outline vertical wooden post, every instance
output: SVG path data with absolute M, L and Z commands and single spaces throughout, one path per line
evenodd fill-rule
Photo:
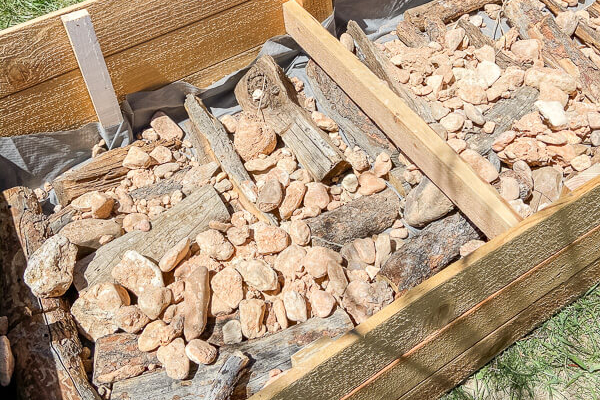
M 99 121 L 105 129 L 120 124 L 123 120 L 119 105 L 93 26 L 88 10 L 82 9 L 62 16 L 61 18 L 69 39 L 82 74 Z

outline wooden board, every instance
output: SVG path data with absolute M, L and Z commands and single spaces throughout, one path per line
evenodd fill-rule
M 293 1 L 284 4 L 284 13 L 288 32 L 303 48 L 387 135 L 461 210 L 469 219 L 489 237 L 493 237 L 518 223 L 521 219 L 490 185 L 482 180 L 472 168 L 458 156 L 456 152 L 391 90 L 386 83 L 378 78 L 337 40 L 332 36 L 313 18 Z
M 359 326 L 350 334 L 344 336 L 330 344 L 325 352 L 306 361 L 254 397 L 254 399 L 283 399 L 300 397 L 315 399 L 337 399 L 342 394 L 350 392 L 398 358 L 419 346 L 433 334 L 443 329 L 463 315 L 469 322 L 474 308 L 491 296 L 559 252 L 571 254 L 560 259 L 559 271 L 572 269 L 576 271 L 578 258 L 573 256 L 578 247 L 565 250 L 572 243 L 600 225 L 600 215 L 595 211 L 600 200 L 600 178 L 588 183 L 549 207 L 535 214 L 507 232 L 493 239 L 471 255 L 451 265 L 406 294 Z M 502 313 L 510 319 L 534 300 L 519 302 L 516 308 L 509 303 Z M 527 296 L 531 285 L 525 285 L 513 296 L 517 299 Z M 561 286 L 560 280 L 550 279 L 550 289 Z M 454 346 L 449 339 L 440 346 Z M 487 329 L 474 324 L 473 329 Z M 329 377 L 327 384 L 323 384 L 325 377 Z M 419 366 L 411 363 L 412 369 Z
M 124 0 L 106 1 L 92 0 L 81 4 L 86 5 L 96 29 L 117 96 L 121 101 L 126 94 L 142 90 L 150 90 L 189 76 L 261 45 L 269 38 L 284 33 L 281 5 L 283 0 L 225 0 L 205 1 L 177 0 L 164 7 L 164 2 L 139 0 L 131 2 Z M 7 89 L 0 94 L 0 136 L 6 136 L 74 128 L 96 119 L 94 111 L 59 16 L 67 12 L 61 10 L 46 17 L 0 32 L 0 47 L 3 51 L 0 61 L 0 81 Z M 233 71 L 223 63 L 209 81 L 214 81 Z M 310 6 L 321 11 L 330 0 L 313 0 Z M 65 10 L 74 11 L 85 7 L 78 5 Z M 37 118 L 29 118 L 34 112 Z

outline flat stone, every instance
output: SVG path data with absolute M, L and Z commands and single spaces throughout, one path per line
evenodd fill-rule
M 560 102 L 556 101 L 543 101 L 539 100 L 534 103 L 535 106 L 546 121 L 553 127 L 558 127 L 566 125 L 570 122 L 568 119 L 563 106 Z
M 202 265 L 192 271 L 185 280 L 184 303 L 183 313 L 184 315 L 184 327 L 183 331 L 185 338 L 188 342 L 193 339 L 199 338 L 206 326 L 208 314 L 208 309 L 211 295 L 209 281 L 209 276 L 208 269 Z
M 101 246 L 100 239 L 107 234 L 115 238 L 121 236 L 122 232 L 121 225 L 114 220 L 109 220 L 89 218 L 87 219 L 76 220 L 69 223 L 60 230 L 59 234 L 67 238 L 70 242 L 79 247 L 97 249 Z
M 289 244 L 289 235 L 283 229 L 263 223 L 259 223 L 255 225 L 254 233 L 254 237 L 257 247 L 258 252 L 261 254 L 275 254 L 284 250 Z
M 190 248 L 190 240 L 186 237 L 178 242 L 178 243 L 167 251 L 159 261 L 159 268 L 164 272 L 168 272 L 175 268 L 185 257 L 188 253 Z
M 576 157 L 571 160 L 571 165 L 576 171 L 580 172 L 587 169 L 591 167 L 592 164 L 590 156 L 583 154 Z
M 263 336 L 266 332 L 266 327 L 263 322 L 265 311 L 265 301 L 258 299 L 250 299 L 248 300 L 242 300 L 239 305 L 240 319 L 241 328 L 243 336 L 249 339 L 257 338 Z
M 253 260 L 245 260 L 239 263 L 236 268 L 243 278 L 245 283 L 260 291 L 269 291 L 277 289 L 278 285 L 277 274 L 264 260 L 255 259 Z
M 464 107 L 463 108 L 465 112 L 466 117 L 470 120 L 475 124 L 481 126 L 485 124 L 485 119 L 482 113 L 476 107 L 469 103 L 465 103 Z
M 222 330 L 223 340 L 224 344 L 236 344 L 241 342 L 243 338 L 242 333 L 241 324 L 239 320 L 234 320 L 229 321 L 223 325 Z
M 243 278 L 234 267 L 227 267 L 214 275 L 210 284 L 213 291 L 213 296 L 217 297 L 231 308 L 236 309 L 244 296 L 243 287 Z
M 4 387 L 8 386 L 10 383 L 12 375 L 14 371 L 15 361 L 13 354 L 11 350 L 10 343 L 9 339 L 3 334 L 0 338 L 0 385 Z
M 290 290 L 292 291 L 287 291 L 282 294 L 282 299 L 285 307 L 287 318 L 292 321 L 299 322 L 304 322 L 308 319 L 307 313 L 307 309 L 306 302 L 303 296 L 295 290 Z
M 460 153 L 461 158 L 467 162 L 478 174 L 481 178 L 487 182 L 492 182 L 496 180 L 499 176 L 498 172 L 492 164 L 485 158 L 475 151 L 470 149 L 467 149 Z
M 575 78 L 564 71 L 552 68 L 542 67 L 532 67 L 526 71 L 524 79 L 525 84 L 539 89 L 542 82 L 545 82 L 557 87 L 564 92 L 568 94 L 574 93 L 577 89 L 577 82 Z
M 455 51 L 462 43 L 465 36 L 465 30 L 460 27 L 448 30 L 445 34 L 444 39 L 446 48 L 451 51 Z
M 283 199 L 284 193 L 282 184 L 276 179 L 268 179 L 265 183 L 260 190 L 258 195 L 257 206 L 261 211 L 265 212 L 269 212 L 274 210 L 279 207 Z
M 114 321 L 118 328 L 128 333 L 137 333 L 143 329 L 150 321 L 147 315 L 143 313 L 137 305 L 121 306 L 115 314 Z
M 111 276 L 118 282 L 139 297 L 147 288 L 152 287 L 160 288 L 165 286 L 160 268 L 150 260 L 133 250 L 129 250 L 124 253 L 122 260 L 111 270 Z
M 201 186 L 206 183 L 216 174 L 220 167 L 216 162 L 211 162 L 209 163 L 193 167 L 186 172 L 181 182 L 182 186 L 182 192 L 187 195 L 191 193 L 195 189 Z
M 173 156 L 171 150 L 168 148 L 164 146 L 157 146 L 150 152 L 149 156 L 156 160 L 158 164 L 163 164 L 171 162 L 173 160 Z
M 299 208 L 303 201 L 307 188 L 303 182 L 299 181 L 292 181 L 289 185 L 285 190 L 285 195 L 283 200 L 279 208 L 279 212 L 282 219 L 288 219 L 292 216 L 293 212 Z

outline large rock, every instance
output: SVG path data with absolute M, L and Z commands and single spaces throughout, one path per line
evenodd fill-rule
M 444 216 L 454 209 L 454 204 L 444 194 L 440 189 L 428 179 L 424 177 L 419 184 L 407 195 L 404 216 L 406 223 L 415 227 L 422 227 L 433 221 L 438 219 Z
M 196 240 L 201 252 L 216 260 L 223 261 L 228 259 L 233 255 L 234 249 L 233 245 L 227 241 L 221 232 L 213 229 L 210 229 L 197 235 Z
M 80 247 L 95 249 L 97 249 L 101 246 L 100 239 L 104 236 L 111 236 L 115 238 L 121 236 L 122 232 L 121 225 L 114 220 L 94 219 L 83 219 L 73 221 L 62 228 L 59 234 L 66 237 L 72 243 Z
M 244 295 L 243 290 L 243 280 L 241 275 L 233 267 L 227 267 L 222 270 L 213 276 L 210 283 L 213 291 L 213 296 L 217 297 L 221 300 L 228 306 L 233 309 L 237 308 Z
M 394 299 L 394 295 L 393 291 L 388 284 L 382 281 L 370 284 L 365 282 L 356 280 L 350 283 L 346 289 L 343 297 L 342 304 L 345 309 L 354 319 L 357 323 L 361 323 L 380 310 L 386 305 L 391 303 Z
M 246 284 L 260 291 L 269 291 L 277 289 L 278 283 L 276 272 L 263 260 L 257 259 L 252 259 L 254 260 L 241 261 L 237 267 L 238 272 L 241 274 Z
M 62 295 L 67 291 L 71 284 L 73 279 L 73 272 L 76 260 L 77 252 L 77 247 L 73 244 L 64 236 L 57 234 L 44 242 L 40 248 L 33 253 L 27 263 L 27 267 L 24 273 L 24 281 L 36 296 L 41 298 L 58 297 Z
M 249 300 L 242 300 L 239 305 L 240 319 L 241 328 L 243 336 L 249 339 L 257 338 L 263 336 L 266 332 L 266 327 L 263 323 L 265 308 L 265 301 L 258 299 L 251 299 Z
M 265 124 L 259 121 L 254 117 L 244 114 L 238 123 L 234 137 L 234 147 L 244 161 L 248 161 L 256 157 L 260 154 L 269 154 L 276 148 L 277 140 L 275 132 Z
M 165 287 L 164 283 L 162 273 L 158 266 L 145 257 L 133 250 L 128 250 L 123 256 L 121 262 L 112 269 L 111 274 L 114 279 L 137 296 L 140 296 L 143 291 L 150 287 Z

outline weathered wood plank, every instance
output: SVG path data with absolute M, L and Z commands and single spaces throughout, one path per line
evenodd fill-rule
M 354 200 L 332 211 L 325 212 L 315 217 L 304 220 L 311 229 L 312 245 L 326 246 L 338 250 L 346 243 L 356 239 L 378 234 L 390 227 L 397 218 L 400 210 L 400 202 L 398 197 L 390 188 L 385 191 L 368 196 L 364 196 Z
M 258 189 L 248 173 L 221 123 L 208 111 L 200 99 L 191 94 L 186 97 L 185 106 L 191 120 L 197 129 L 190 132 L 191 139 L 195 147 L 205 146 L 204 150 L 220 165 L 222 171 L 226 172 L 235 190 L 238 194 L 240 202 L 245 209 L 251 212 L 260 220 L 277 225 L 277 220 L 272 214 L 268 214 L 259 210 L 256 205 Z
M 429 16 L 435 15 L 442 19 L 445 24 L 458 18 L 463 15 L 479 9 L 488 3 L 501 4 L 502 0 L 435 0 L 407 10 L 404 14 L 404 18 L 416 26 L 421 30 L 425 30 L 425 19 Z
M 235 345 L 222 346 L 219 350 L 219 357 L 213 364 L 206 366 L 201 366 L 190 374 L 191 379 L 186 381 L 178 381 L 168 378 L 164 371 L 144 375 L 115 383 L 111 396 L 111 400 L 145 400 L 150 399 L 163 400 L 177 398 L 181 400 L 188 400 L 206 397 L 215 376 L 229 355 L 236 351 L 240 351 L 249 356 L 250 360 L 245 373 L 242 377 L 233 395 L 232 399 L 244 399 L 260 390 L 269 378 L 268 371 L 277 368 L 283 370 L 291 368 L 291 356 L 307 345 L 322 337 L 335 337 L 352 329 L 353 325 L 350 319 L 343 310 L 338 309 L 329 317 L 324 319 L 318 318 L 311 318 L 305 322 L 266 337 L 245 342 Z
M 195 191 L 175 206 L 159 215 L 152 223 L 152 228 L 149 232 L 133 231 L 118 238 L 103 246 L 94 253 L 79 262 L 76 266 L 74 274 L 74 284 L 78 291 L 97 283 L 114 281 L 111 275 L 112 268 L 121 260 L 124 253 L 129 250 L 135 250 L 142 255 L 156 262 L 163 256 L 165 252 L 185 237 L 193 238 L 199 233 L 207 229 L 210 221 L 215 220 L 225 222 L 230 218 L 226 207 L 213 187 L 208 185 Z
M 483 181 L 471 167 L 458 156 L 437 133 L 433 130 L 413 111 L 381 80 L 347 50 L 316 21 L 291 0 L 283 6 L 288 32 L 337 83 L 386 134 L 461 210 L 469 219 L 489 237 L 493 237 L 518 223 L 521 219 L 490 185 Z
M 312 119 L 309 113 L 299 105 L 297 94 L 291 81 L 286 77 L 284 72 L 270 56 L 262 56 L 238 83 L 235 90 L 236 99 L 245 112 L 253 114 L 260 114 L 267 125 L 272 128 L 294 154 L 302 167 L 308 171 L 315 181 L 321 181 L 331 179 L 349 167 L 341 152 L 331 141 L 327 134 L 320 129 Z M 259 100 L 253 100 L 253 94 L 256 89 L 262 90 L 263 94 Z
M 117 187 L 130 170 L 122 165 L 127 153 L 132 146 L 136 146 L 147 153 L 150 153 L 156 146 L 161 145 L 171 148 L 176 148 L 180 146 L 179 141 L 159 141 L 147 143 L 141 141 L 137 141 L 130 145 L 125 147 L 110 150 L 92 159 L 87 163 L 73 170 L 67 171 L 51 182 L 60 203 L 65 206 L 73 200 L 81 195 L 94 190 L 103 191 Z
M 8 316 L 10 327 L 8 335 L 16 362 L 13 379 L 18 397 L 24 400 L 60 399 L 79 400 L 100 400 L 98 395 L 87 380 L 80 354 L 82 348 L 75 325 L 66 303 L 61 298 L 37 299 L 25 284 L 22 278 L 28 259 L 43 243 L 50 235 L 47 220 L 42 212 L 36 197 L 30 189 L 22 187 L 16 187 L 0 193 L 0 223 L 3 228 L 0 234 L 0 258 L 2 269 L 0 276 L 1 284 L 0 308 L 2 315 Z
M 186 167 L 174 173 L 170 179 L 161 179 L 159 182 L 133 190 L 128 194 L 134 199 L 144 199 L 148 200 L 164 196 L 166 194 L 171 194 L 177 190 L 182 190 L 183 186 L 182 182 L 186 174 L 190 169 L 190 167 Z
M 422 33 L 416 26 L 407 20 L 403 20 L 398 23 L 396 29 L 396 33 L 399 39 L 406 45 L 413 48 L 424 47 L 428 45 L 430 41 L 429 37 L 426 33 Z

